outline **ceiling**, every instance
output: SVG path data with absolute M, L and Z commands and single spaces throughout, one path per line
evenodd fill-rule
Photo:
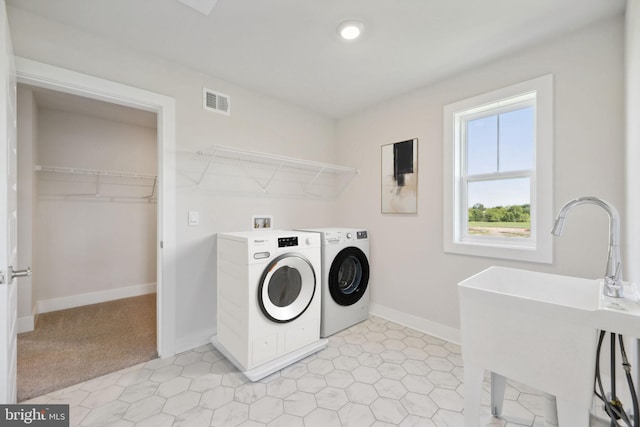
M 623 13 L 626 0 L 225 0 L 209 1 L 143 0 L 7 0 L 7 4 L 111 40 L 136 50 L 174 61 L 246 88 L 293 103 L 331 117 L 340 118 L 394 96 L 405 93 L 524 47 L 576 29 L 602 19 Z M 358 42 L 342 42 L 335 31 L 340 22 L 353 19 L 364 22 L 364 35 Z M 189 5 L 202 4 L 202 10 L 213 9 L 207 16 Z
M 89 98 L 43 88 L 26 85 L 21 85 L 33 91 L 36 104 L 39 108 L 44 109 L 55 110 L 75 114 L 79 114 L 107 120 L 155 129 L 157 126 L 157 117 L 155 113 Z

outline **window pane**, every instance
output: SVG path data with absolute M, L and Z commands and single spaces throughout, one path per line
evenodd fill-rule
M 533 168 L 534 152 L 533 154 L 534 140 L 534 110 L 532 106 L 520 109 L 501 114 L 499 118 L 499 168 L 501 172 L 519 170 L 528 170 Z
M 498 123 L 497 116 L 494 115 L 478 119 L 472 120 L 466 122 L 466 134 L 467 174 L 471 175 L 475 174 L 492 173 L 497 171 L 498 130 L 497 123 Z
M 531 237 L 530 224 L 530 178 L 494 180 L 469 182 L 467 188 L 468 194 L 468 222 L 467 235 L 480 235 L 496 237 L 514 237 L 527 238 Z

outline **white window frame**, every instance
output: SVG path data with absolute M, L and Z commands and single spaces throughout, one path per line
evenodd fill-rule
M 444 159 L 443 175 L 444 187 L 444 251 L 450 253 L 544 263 L 553 263 L 553 244 L 551 232 L 553 215 L 553 75 L 548 75 L 460 101 L 445 106 L 443 119 Z M 534 106 L 535 125 L 533 169 L 466 176 L 464 136 L 466 122 L 475 118 L 512 111 L 527 106 Z M 466 196 L 467 182 L 472 181 L 523 178 L 530 177 L 531 233 L 530 238 L 506 238 L 468 235 L 468 209 Z

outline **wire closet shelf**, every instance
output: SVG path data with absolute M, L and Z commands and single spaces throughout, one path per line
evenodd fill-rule
M 214 145 L 188 154 L 182 175 L 185 185 L 214 193 L 227 193 L 240 195 L 329 199 L 337 197 L 359 171 L 355 168 L 348 167 L 228 147 Z
M 143 173 L 56 166 L 36 165 L 35 169 L 39 174 L 38 195 L 43 198 L 59 198 L 79 200 L 122 202 L 140 202 L 155 203 L 157 199 L 158 175 Z

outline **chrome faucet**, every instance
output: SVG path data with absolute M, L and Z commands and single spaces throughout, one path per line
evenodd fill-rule
M 604 295 L 618 298 L 623 296 L 622 274 L 620 248 L 620 217 L 615 207 L 609 203 L 595 197 L 582 197 L 569 201 L 562 207 L 557 216 L 552 231 L 552 235 L 559 236 L 563 233 L 565 218 L 569 210 L 576 206 L 583 204 L 593 204 L 599 206 L 605 210 L 609 217 L 609 228 L 610 228 L 608 257 L 603 290 Z

